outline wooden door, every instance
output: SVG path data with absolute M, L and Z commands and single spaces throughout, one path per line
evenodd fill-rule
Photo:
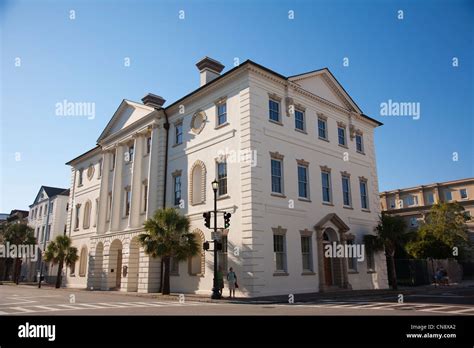
M 333 285 L 332 274 L 332 259 L 325 256 L 323 256 L 324 264 L 324 265 L 325 284 L 328 286 L 329 286 Z
M 119 290 L 121 286 L 121 282 L 122 266 L 122 250 L 120 249 L 118 250 L 117 259 L 117 264 L 116 283 L 116 289 Z

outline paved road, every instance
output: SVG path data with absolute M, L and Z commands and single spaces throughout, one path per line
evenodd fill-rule
M 0 290 L 0 315 L 137 315 L 351 315 L 474 315 L 473 289 L 454 289 L 423 295 L 406 295 L 403 303 L 398 303 L 398 299 L 391 295 L 381 295 L 354 297 L 347 299 L 321 299 L 302 302 L 288 303 L 238 303 L 226 302 L 216 303 L 188 300 L 184 296 L 184 301 L 174 300 L 158 300 L 149 296 L 141 296 L 127 295 L 114 292 L 95 292 L 67 289 L 38 288 L 26 286 L 1 285 Z

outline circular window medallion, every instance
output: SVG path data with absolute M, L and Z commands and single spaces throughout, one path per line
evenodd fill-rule
M 204 111 L 197 111 L 193 116 L 191 122 L 191 129 L 195 134 L 199 134 L 201 132 L 205 125 L 207 117 Z
M 90 181 L 93 177 L 94 173 L 94 167 L 92 164 L 88 167 L 87 172 L 87 176 Z

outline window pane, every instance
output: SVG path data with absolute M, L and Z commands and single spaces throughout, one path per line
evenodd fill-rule
M 281 180 L 281 161 L 272 159 L 271 162 L 271 172 L 272 188 L 272 192 L 281 193 L 282 193 Z
M 279 110 L 279 103 L 275 101 L 270 99 L 269 102 L 269 118 L 274 121 L 278 122 L 280 121 Z
M 296 110 L 295 111 L 295 128 L 300 130 L 304 130 L 304 113 L 300 111 Z
M 340 127 L 338 129 L 338 140 L 340 145 L 346 145 L 345 134 L 345 129 Z
M 309 198 L 308 197 L 308 187 L 307 172 L 307 168 L 303 166 L 298 166 L 298 185 L 299 197 Z
M 320 138 L 324 138 L 325 139 L 327 138 L 326 129 L 326 121 L 321 119 L 318 119 L 318 134 Z
M 223 195 L 227 194 L 227 167 L 225 162 L 221 162 L 223 163 L 218 163 L 218 173 L 219 191 L 219 195 Z
M 218 105 L 217 110 L 218 108 L 218 125 L 224 124 L 227 120 L 226 107 L 226 103 Z

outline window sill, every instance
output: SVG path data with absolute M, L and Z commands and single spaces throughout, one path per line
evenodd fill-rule
M 171 147 L 175 148 L 173 147 L 177 147 L 183 144 L 184 143 L 176 143 Z
M 282 272 L 277 272 L 279 271 L 275 272 L 274 271 L 273 276 L 289 276 L 289 273 L 281 271 Z
M 217 198 L 218 202 L 219 200 L 223 200 L 231 198 L 230 195 L 226 194 L 224 195 L 218 196 Z
M 337 145 L 343 148 L 348 149 L 348 146 L 347 145 L 339 144 Z
M 349 206 L 343 205 L 343 208 L 346 209 L 352 210 L 355 209 L 351 206 Z
M 365 152 L 361 151 L 355 151 L 358 153 L 362 155 L 365 155 Z
M 279 121 L 275 121 L 271 119 L 269 119 L 269 122 L 280 126 L 283 126 L 283 123 Z
M 179 277 L 180 276 L 179 273 L 171 273 L 168 275 L 175 277 Z
M 361 211 L 368 213 L 372 212 L 368 209 L 361 209 Z
M 230 125 L 230 123 L 228 122 L 226 122 L 215 126 L 214 130 L 215 128 L 215 130 L 220 129 L 226 126 Z
M 325 141 L 329 143 L 329 140 L 326 138 L 318 137 L 319 140 Z
M 146 153 L 142 156 L 145 157 L 149 156 L 150 153 Z
M 79 228 L 74 228 L 73 232 L 74 231 L 79 231 Z
M 295 132 L 296 131 L 303 134 L 308 134 L 306 130 L 302 130 L 297 128 L 295 128 Z
M 129 217 L 129 215 L 126 215 L 122 217 L 123 220 L 126 219 L 130 218 Z
M 348 270 L 348 274 L 359 274 L 359 272 L 355 270 Z
M 368 270 L 367 273 L 369 274 L 371 274 L 378 273 L 374 270 Z
M 299 197 L 298 200 L 304 202 L 311 203 L 312 201 L 310 199 L 302 197 Z
M 146 211 L 143 211 L 139 214 L 141 215 L 145 215 L 146 213 Z
M 323 205 L 330 206 L 334 206 L 334 204 L 330 202 L 322 202 Z
M 194 206 L 203 205 L 206 203 L 204 202 L 199 202 L 197 203 L 192 203 L 189 205 Z
M 315 272 L 309 271 L 305 271 L 300 274 L 303 276 L 311 276 L 316 274 Z
M 279 193 L 271 193 L 271 196 L 281 198 L 286 198 L 286 195 Z
M 78 184 L 77 188 L 78 186 L 78 188 L 83 186 L 83 184 Z

